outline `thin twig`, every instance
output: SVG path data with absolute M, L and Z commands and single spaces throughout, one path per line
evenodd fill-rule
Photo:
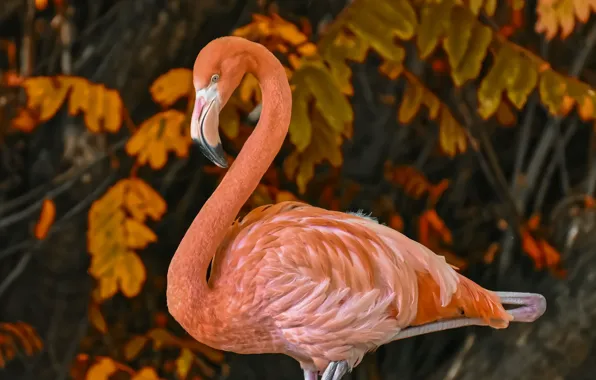
M 21 257 L 20 261 L 18 262 L 16 266 L 5 278 L 0 284 L 0 297 L 10 286 L 23 272 L 27 266 L 32 257 L 32 251 L 39 246 L 39 242 L 32 250 L 27 251 L 27 253 Z
M 577 128 L 578 120 L 574 119 L 563 135 L 560 144 L 560 148 L 563 152 L 562 154 L 558 154 L 553 156 L 542 178 L 542 180 L 536 195 L 533 208 L 533 213 L 538 213 L 543 203 L 547 193 L 553 175 L 557 166 L 561 161 L 561 155 L 564 156 L 564 152 L 565 146 L 569 141 L 575 132 Z
M 84 209 L 96 199 L 113 181 L 116 176 L 117 175 L 113 174 L 100 183 L 98 187 L 79 202 L 59 219 L 51 228 L 45 240 L 36 241 L 15 267 L 4 280 L 0 285 L 0 298 L 4 292 L 23 272 L 32 256 L 32 252 L 38 250 L 47 239 L 62 229 L 68 220 Z
M 529 142 L 531 134 L 531 128 L 533 124 L 538 101 L 538 95 L 534 92 L 530 97 L 530 98 L 525 109 L 525 115 L 521 126 L 520 131 L 514 167 L 514 169 L 511 180 L 511 191 L 518 181 L 519 181 L 523 166 L 525 157 L 529 146 Z
M 43 197 L 24 209 L 0 219 L 0 228 L 4 228 L 21 220 L 40 209 L 44 199 L 47 198 L 53 198 L 66 191 L 71 188 L 78 179 L 88 171 L 101 162 L 111 154 L 125 146 L 127 139 L 125 138 L 113 145 L 109 150 L 110 151 L 100 153 L 92 162 L 81 168 L 76 169 L 73 174 L 68 174 L 70 178 L 59 186 L 46 192 Z M 13 209 L 15 204 L 21 204 L 30 201 L 31 195 L 25 194 L 18 199 L 4 205 L 0 210 L 0 215 L 5 212 L 5 209 Z M 41 190 L 40 188 L 34 189 L 29 193 L 38 193 L 47 186 L 43 185 Z

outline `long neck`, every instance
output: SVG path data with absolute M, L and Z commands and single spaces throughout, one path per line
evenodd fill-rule
M 209 264 L 228 229 L 237 216 L 241 208 L 249 198 L 281 148 L 289 127 L 291 112 L 291 91 L 283 66 L 264 46 L 254 44 L 247 49 L 248 60 L 247 67 L 259 80 L 262 93 L 263 105 L 260 120 L 238 156 L 213 194 L 206 202 L 190 226 L 182 240 L 170 264 L 167 279 L 167 301 L 170 312 L 183 327 L 192 326 L 193 320 L 206 300 L 210 290 L 206 281 L 206 273 Z

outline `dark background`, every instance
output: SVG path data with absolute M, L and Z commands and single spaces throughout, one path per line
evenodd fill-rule
M 344 164 L 336 174 L 337 192 L 345 181 L 358 182 L 360 190 L 343 209 L 374 211 L 379 198 L 389 199 L 405 221 L 405 233 L 416 238 L 415 219 L 425 206 L 382 177 L 385 161 L 414 166 L 434 182 L 450 177 L 452 184 L 435 208 L 453 232 L 453 252 L 468 261 L 464 274 L 490 289 L 540 292 L 548 298 L 548 312 L 536 323 L 515 325 L 501 332 L 485 328 L 466 328 L 409 339 L 382 347 L 349 375 L 355 379 L 509 379 L 593 379 L 596 372 L 596 321 L 596 243 L 594 209 L 585 207 L 583 195 L 593 195 L 596 175 L 592 151 L 593 126 L 573 116 L 559 120 L 549 116 L 534 94 L 518 116 L 518 126 L 506 128 L 475 118 L 466 126 L 481 147 L 450 159 L 436 152 L 437 127 L 420 117 L 408 127 L 396 123 L 396 106 L 383 103 L 383 95 L 401 96 L 404 80 L 389 81 L 378 72 L 380 59 L 372 53 L 363 64 L 353 64 L 354 95 L 351 99 L 355 114 L 353 139 L 344 144 Z M 118 145 L 119 139 L 87 133 L 82 120 L 62 112 L 31 134 L 9 133 L 8 124 L 21 95 L 13 87 L 0 87 L 0 97 L 6 100 L 0 110 L 0 322 L 23 321 L 34 326 L 45 344 L 40 355 L 18 358 L 0 370 L 0 379 L 70 379 L 70 370 L 78 353 L 109 356 L 122 361 L 122 342 L 151 328 L 166 310 L 163 280 L 170 259 L 189 223 L 216 186 L 215 178 L 202 172 L 207 162 L 196 150 L 185 160 L 170 159 L 163 171 L 139 170 L 139 174 L 168 201 L 168 214 L 153 228 L 160 240 L 142 252 L 143 261 L 155 279 L 147 282 L 140 296 L 132 300 L 117 296 L 102 307 L 111 333 L 103 336 L 89 325 L 88 305 L 94 282 L 87 272 L 89 257 L 86 251 L 86 211 L 93 200 L 119 178 L 127 177 L 130 165 L 113 170 L 106 158 L 106 148 Z M 67 16 L 74 23 L 71 73 L 119 90 L 132 119 L 139 122 L 158 111 L 147 90 L 154 79 L 172 67 L 191 67 L 198 52 L 207 42 L 251 21 L 251 13 L 265 13 L 271 3 L 239 0 L 130 0 L 110 1 L 71 1 L 73 12 Z M 39 31 L 32 68 L 17 68 L 33 75 L 55 75 L 64 71 L 57 35 L 48 25 L 57 10 L 52 6 L 32 16 L 27 0 L 2 0 L 0 7 L 0 38 L 14 40 L 20 53 L 23 35 L 31 28 Z M 596 39 L 594 22 L 580 26 L 568 40 L 547 42 L 534 31 L 535 1 L 526 2 L 526 24 L 513 40 L 540 54 L 560 72 L 578 75 L 585 83 L 596 85 L 593 45 Z M 541 212 L 543 234 L 561 253 L 566 274 L 563 278 L 538 269 L 522 250 L 519 235 L 498 225 L 502 219 L 515 226 L 512 209 L 522 221 L 533 212 Z M 222 363 L 211 363 L 218 377 L 232 379 L 300 379 L 299 365 L 289 358 L 269 355 L 245 357 L 226 353 L 227 377 Z M 275 1 L 280 16 L 293 21 L 305 16 L 315 28 L 333 19 L 346 5 L 344 0 Z M 433 84 L 441 99 L 455 109 L 466 103 L 467 89 L 454 91 L 453 86 L 434 77 L 427 63 L 412 58 L 409 69 L 427 84 Z M 52 235 L 42 243 L 30 238 L 43 197 L 53 193 L 59 212 Z M 178 354 L 174 351 L 157 354 L 146 352 L 128 365 L 135 369 L 149 364 L 159 369 Z M 489 245 L 497 240 L 503 248 L 490 265 L 482 260 Z M 523 191 L 512 178 L 534 178 Z M 77 148 L 68 156 L 63 155 L 66 141 L 74 141 Z M 170 318 L 166 327 L 181 337 L 184 333 Z M 513 176 L 522 156 L 525 160 L 522 177 Z M 322 201 L 312 193 L 304 199 L 315 205 Z M 9 70 L 10 62 L 2 55 L 1 70 Z M 546 191 L 542 202 L 534 202 L 539 191 Z M 161 373 L 164 378 L 176 378 L 170 373 Z M 482 19 L 488 24 L 500 22 Z

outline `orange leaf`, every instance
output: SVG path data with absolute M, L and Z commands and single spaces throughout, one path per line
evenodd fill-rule
M 444 223 L 442 219 L 438 216 L 435 210 L 431 209 L 426 211 L 422 216 L 434 230 L 438 232 L 441 236 L 444 242 L 450 244 L 452 241 L 451 233 Z
M 494 260 L 497 253 L 500 247 L 498 243 L 494 242 L 489 246 L 489 247 L 484 255 L 483 259 L 486 264 L 492 264 Z
M 0 368 L 4 367 L 5 363 L 15 358 L 17 352 L 22 352 L 28 356 L 31 356 L 41 351 L 43 347 L 41 340 L 34 329 L 28 324 L 21 322 L 14 323 L 0 323 Z
M 147 336 L 140 335 L 134 337 L 128 341 L 124 347 L 124 355 L 126 360 L 130 361 L 136 358 L 140 352 L 146 344 L 149 339 Z
M 534 231 L 537 230 L 540 224 L 541 218 L 540 214 L 533 214 L 529 219 L 527 223 L 528 228 L 530 231 Z
M 101 312 L 99 305 L 95 302 L 91 302 L 89 306 L 89 319 L 92 325 L 100 332 L 105 334 L 107 331 L 107 325 L 105 320 Z
M 534 262 L 537 269 L 543 269 L 543 264 L 542 253 L 537 243 L 527 230 L 524 229 L 522 232 L 522 249 L 531 257 Z
M 394 229 L 399 231 L 403 231 L 404 227 L 404 223 L 403 220 L 400 215 L 396 214 L 392 214 L 389 221 L 389 226 Z
M 150 91 L 152 98 L 163 107 L 167 107 L 172 106 L 175 102 L 184 97 L 194 97 L 194 88 L 192 80 L 192 72 L 190 69 L 182 68 L 176 68 L 170 70 L 156 79 L 151 86 Z
M 433 185 L 426 179 L 424 175 L 414 168 L 410 166 L 405 166 L 405 165 L 394 168 L 389 164 L 387 164 L 385 174 L 387 180 L 402 187 L 406 194 L 415 199 L 419 199 L 426 193 L 428 194 L 431 205 L 436 204 L 443 193 L 449 186 L 449 180 L 445 179 L 441 180 L 437 185 Z
M 36 225 L 34 234 L 37 239 L 42 240 L 46 238 L 49 230 L 55 219 L 56 211 L 55 203 L 50 199 L 45 199 L 43 202 L 41 211 L 40 216 Z
M 150 367 L 144 367 L 136 373 L 131 377 L 131 380 L 157 380 L 160 378 L 159 377 L 155 369 Z
M 41 11 L 46 9 L 48 4 L 48 0 L 35 0 L 35 5 L 36 9 Z
M 100 359 L 90 367 L 86 375 L 86 380 L 108 380 L 110 376 L 117 372 L 117 368 L 116 364 L 112 359 L 104 357 Z

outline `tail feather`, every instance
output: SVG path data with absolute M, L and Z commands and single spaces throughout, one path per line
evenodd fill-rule
M 512 315 L 506 311 L 500 300 L 499 296 L 493 292 L 485 289 L 464 276 L 458 274 L 458 278 L 459 282 L 456 290 L 452 295 L 450 303 L 445 307 L 441 306 L 439 286 L 432 278 L 429 274 L 419 274 L 418 279 L 419 296 L 418 303 L 418 308 L 415 320 L 410 324 L 413 326 L 426 324 L 441 320 L 459 318 L 465 317 L 470 318 L 477 318 L 482 320 L 489 326 L 496 328 L 506 328 L 513 319 Z

